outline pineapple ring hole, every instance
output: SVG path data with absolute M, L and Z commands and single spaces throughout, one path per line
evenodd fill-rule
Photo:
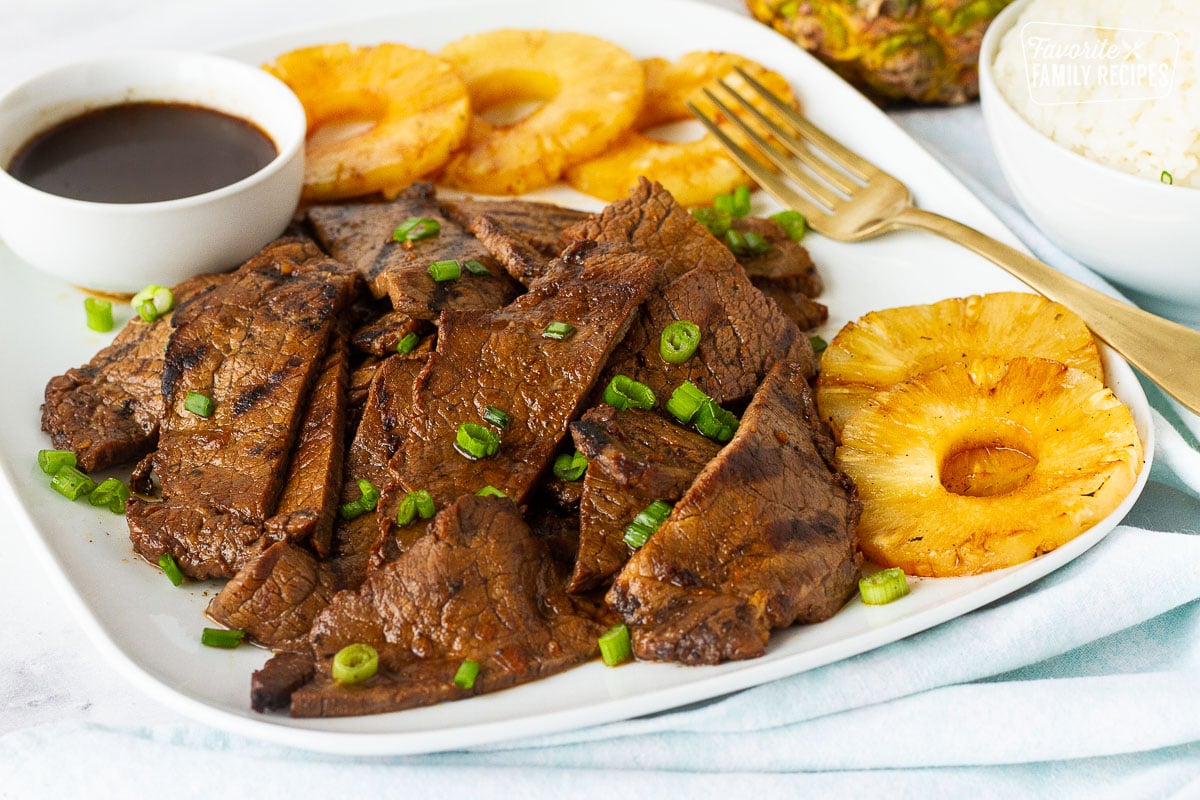
M 955 442 L 946 452 L 941 461 L 939 472 L 940 484 L 951 494 L 973 497 L 990 497 L 1006 495 L 1017 491 L 1030 479 L 1038 464 L 1031 433 L 1014 425 L 1006 425 L 1001 433 L 990 436 L 971 436 Z
M 490 124 L 499 127 L 513 126 L 532 115 L 556 97 L 560 90 L 560 83 L 554 75 L 540 70 L 519 70 L 511 69 L 492 72 L 473 83 L 470 88 L 471 102 L 476 114 Z

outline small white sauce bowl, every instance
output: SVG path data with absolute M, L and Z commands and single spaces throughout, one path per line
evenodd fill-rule
M 21 258 L 40 269 L 79 287 L 113 293 L 134 293 L 150 284 L 173 285 L 195 274 L 225 270 L 246 260 L 283 231 L 295 212 L 302 187 L 306 118 L 302 105 L 287 86 L 261 69 L 230 59 L 200 53 L 135 50 L 59 67 L 29 80 L 0 97 L 0 239 Z M 149 101 L 178 102 L 211 108 L 254 123 L 274 141 L 278 155 L 258 172 L 220 189 L 169 201 L 141 203 L 100 203 L 67 198 L 41 191 L 16 179 L 3 169 L 26 142 L 49 127 L 90 110 L 123 103 Z
M 1030 218 L 1057 246 L 1131 293 L 1134 299 L 1165 315 L 1190 324 L 1200 323 L 1200 269 L 1196 268 L 1200 244 L 1200 189 L 1178 185 L 1167 185 L 1138 177 L 1089 159 L 1060 144 L 1033 127 L 1008 102 L 996 84 L 993 69 L 1000 42 L 1032 0 L 1018 0 L 1002 12 L 988 28 L 981 46 L 979 65 L 980 93 L 984 119 L 998 162 L 1017 199 Z

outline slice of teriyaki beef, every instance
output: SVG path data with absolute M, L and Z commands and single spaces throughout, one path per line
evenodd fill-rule
M 315 244 L 288 239 L 270 245 L 233 274 L 218 303 L 211 304 L 174 330 L 167 348 L 162 379 L 164 410 L 157 450 L 135 471 L 135 483 L 140 493 L 150 490 L 148 476 L 152 471 L 161 485 L 161 501 L 132 497 L 126 509 L 134 550 L 152 562 L 169 552 L 185 574 L 195 578 L 230 577 L 269 542 L 263 524 L 274 513 L 311 386 L 324 364 L 324 355 L 339 315 L 359 289 L 359 275 L 320 253 Z
M 409 428 L 390 465 L 390 478 L 378 509 L 383 541 L 393 537 L 401 552 L 425 527 L 419 515 L 407 526 L 395 525 L 399 504 L 412 492 L 428 491 L 436 508 L 491 486 L 520 505 L 549 463 L 615 345 L 623 337 L 658 268 L 654 261 L 634 253 L 610 252 L 589 242 L 570 248 L 547 275 L 507 307 L 493 312 L 444 312 L 435 349 L 417 384 Z M 462 451 L 457 437 L 472 430 L 473 425 L 481 438 L 495 437 L 498 445 L 493 453 L 477 458 Z M 504 413 L 504 424 L 489 421 L 490 408 Z
M 517 200 L 484 200 L 465 198 L 442 203 L 448 214 L 464 228 L 470 230 L 487 247 L 514 279 L 527 286 L 543 274 L 547 263 L 564 249 L 563 234 L 565 230 L 592 217 L 590 213 L 545 203 Z
M 46 386 L 42 414 L 42 430 L 49 433 L 55 448 L 74 451 L 80 469 L 88 472 L 139 459 L 153 449 L 157 440 L 163 408 L 161 389 L 164 350 L 172 329 L 173 311 L 148 323 L 135 315 L 112 340 L 86 364 L 51 379 Z M 202 275 L 175 286 L 173 292 L 177 308 L 217 288 L 229 276 L 221 275 Z
M 823 288 L 823 283 L 816 266 L 806 248 L 790 238 L 784 229 L 774 220 L 756 217 L 743 217 L 732 221 L 732 228 L 741 233 L 753 232 L 764 238 L 769 247 L 764 253 L 740 255 L 736 258 L 756 285 L 760 280 L 774 283 L 791 291 L 799 292 L 811 298 L 819 295 Z
M 634 409 L 619 411 L 608 405 L 602 405 L 588 411 L 581 419 L 570 425 L 575 446 L 588 460 L 579 508 L 579 538 L 578 549 L 568 589 L 573 592 L 587 591 L 599 585 L 621 569 L 632 552 L 624 537 L 626 529 L 639 513 L 654 501 L 673 502 L 683 495 L 701 470 L 721 450 L 719 445 L 700 435 L 684 429 L 650 412 Z
M 430 183 L 415 183 L 389 203 L 352 203 L 311 207 L 307 213 L 307 219 L 319 240 L 332 256 L 358 270 L 369 280 L 372 293 L 377 297 L 389 296 L 393 309 L 415 320 L 436 320 L 441 310 L 492 309 L 501 307 L 515 296 L 520 288 L 477 239 L 445 213 Z M 395 241 L 392 233 L 410 219 L 427 219 L 438 223 L 438 233 L 425 237 L 414 233 L 414 240 Z M 455 260 L 461 265 L 461 277 L 454 280 L 435 281 L 428 270 L 431 262 Z M 487 274 L 475 274 L 465 265 L 467 261 L 475 262 Z
M 622 614 L 633 630 L 634 651 L 638 658 L 705 665 L 763 655 L 771 631 L 798 623 L 818 622 L 832 616 L 854 593 L 861 560 L 853 531 L 861 508 L 851 480 L 833 466 L 834 445 L 820 424 L 803 365 L 781 361 L 770 373 L 745 412 L 734 438 L 704 470 L 674 507 L 669 517 L 618 574 L 607 596 L 610 607 Z
M 577 612 L 541 539 L 535 536 L 509 499 L 471 496 L 458 498 L 435 517 L 427 533 L 397 559 L 371 572 L 358 592 L 340 592 L 312 626 L 311 639 L 318 668 L 314 679 L 291 695 L 291 714 L 298 717 L 338 716 L 388 712 L 495 691 L 563 671 L 595 656 L 602 626 Z M 379 654 L 379 671 L 365 682 L 344 686 L 332 680 L 331 661 L 340 648 L 357 643 L 371 645 Z M 477 662 L 479 669 L 471 689 L 457 686 L 453 678 L 466 659 Z

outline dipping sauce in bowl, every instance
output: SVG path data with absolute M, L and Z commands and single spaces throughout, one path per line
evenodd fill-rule
M 36 135 L 19 149 L 6 169 L 9 174 L 32 187 L 66 198 L 105 203 L 142 203 L 172 200 L 208 192 L 244 179 L 269 164 L 279 152 L 269 136 L 248 120 L 201 106 L 166 102 L 135 102 L 95 109 L 71 118 Z

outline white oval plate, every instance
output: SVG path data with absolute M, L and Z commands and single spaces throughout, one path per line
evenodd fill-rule
M 0 247 L 0 267 L 6 279 L 0 337 L 5 343 L 0 361 L 8 385 L 0 397 L 0 459 L 6 495 L 54 581 L 100 650 L 135 684 L 164 703 L 203 722 L 240 734 L 313 750 L 362 755 L 428 752 L 558 731 L 647 714 L 714 697 L 836 661 L 884 645 L 966 613 L 1034 581 L 1082 554 L 1121 521 L 1144 486 L 1148 462 L 1134 491 L 1111 516 L 1064 547 L 1024 565 L 979 577 L 915 581 L 911 596 L 886 607 L 864 607 L 856 598 L 828 622 L 779 632 L 763 658 L 708 668 L 639 663 L 609 670 L 596 661 L 548 679 L 469 700 L 391 714 L 339 719 L 295 720 L 281 714 L 259 715 L 249 709 L 249 676 L 268 656 L 253 647 L 221 652 L 198 644 L 205 606 L 218 585 L 190 583 L 178 589 L 132 553 L 123 519 L 81 503 L 69 504 L 49 490 L 33 456 L 49 442 L 39 430 L 39 405 L 47 379 L 87 360 L 112 337 L 85 330 L 79 291 L 41 275 Z M 258 63 L 298 45 L 345 40 L 365 44 L 391 40 L 433 50 L 465 33 L 504 27 L 546 28 L 590 32 L 620 43 L 636 55 L 673 57 L 695 49 L 722 49 L 750 56 L 788 77 L 811 118 L 836 136 L 907 183 L 922 207 L 951 215 L 1017 247 L 1021 243 L 948 172 L 865 99 L 790 42 L 749 19 L 710 6 L 674 1 L 609 0 L 603 4 L 523 0 L 498 4 L 441 7 L 274 37 L 234 48 L 230 54 Z M 831 309 L 826 338 L 848 321 L 872 309 L 1022 287 L 998 269 L 958 247 L 931 236 L 903 233 L 848 246 L 811 235 L 806 241 L 828 284 L 822 299 Z M 1149 405 L 1130 367 L 1106 352 L 1110 386 L 1132 408 L 1149 457 L 1153 449 Z M 593 209 L 598 203 L 558 187 L 537 197 Z M 773 210 L 766 197 L 756 197 L 757 211 Z

